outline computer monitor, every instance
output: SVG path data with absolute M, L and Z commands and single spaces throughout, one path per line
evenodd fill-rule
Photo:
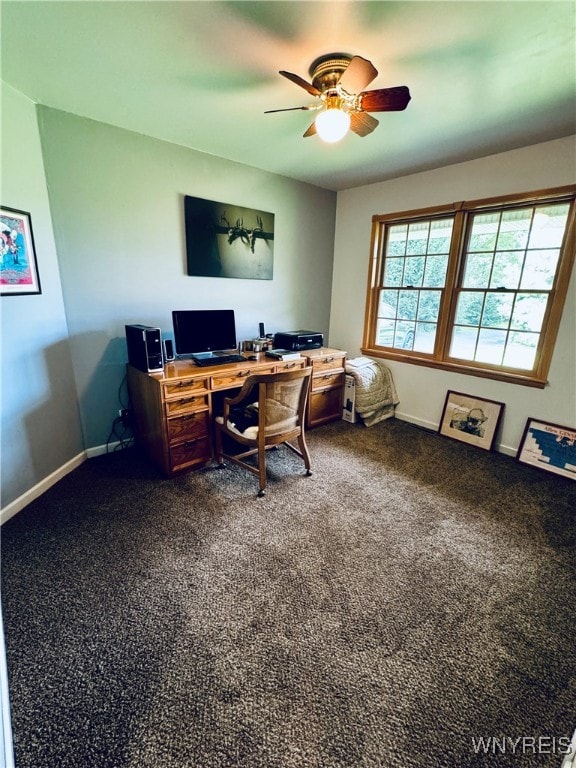
M 172 314 L 175 344 L 177 355 L 199 359 L 209 357 L 215 357 L 228 351 L 236 349 L 237 345 L 234 310 L 219 310 L 174 310 Z

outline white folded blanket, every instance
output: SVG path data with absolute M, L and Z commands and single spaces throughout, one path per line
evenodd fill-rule
M 361 417 L 366 426 L 370 426 L 394 415 L 395 407 L 399 402 L 390 369 L 381 361 L 365 357 L 359 357 L 346 361 L 346 373 L 353 376 L 355 381 L 355 393 L 356 397 L 355 406 L 356 411 Z

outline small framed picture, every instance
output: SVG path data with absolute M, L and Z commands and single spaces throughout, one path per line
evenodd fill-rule
M 469 444 L 488 450 L 493 448 L 504 409 L 504 403 L 482 398 L 476 396 L 448 390 L 438 432 L 438 433 Z
M 520 462 L 545 470 L 549 472 L 576 480 L 576 429 L 538 420 L 528 417 L 516 458 Z
M 2 206 L 0 210 L 0 246 L 1 250 L 0 271 L 0 295 L 40 294 L 41 290 L 30 214 L 26 212 Z

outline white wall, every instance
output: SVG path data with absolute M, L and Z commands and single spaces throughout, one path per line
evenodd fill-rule
M 124 324 L 137 323 L 158 326 L 169 336 L 172 332 L 171 310 L 193 308 L 234 308 L 240 340 L 258 336 L 258 322 L 264 322 L 268 332 L 309 328 L 328 333 L 330 309 L 336 202 L 336 193 L 57 110 L 39 107 L 39 123 L 76 381 L 87 449 L 104 444 L 121 404 L 119 397 L 127 359 Z M 187 276 L 183 211 L 185 194 L 275 213 L 274 272 L 272 281 Z
M 330 333 L 331 343 L 348 351 L 350 358 L 359 355 L 363 329 L 372 216 L 431 206 L 572 184 L 576 182 L 576 137 L 569 137 L 423 173 L 340 192 L 338 196 Z M 549 375 L 549 385 L 542 390 L 392 361 L 388 361 L 399 395 L 398 417 L 432 428 L 438 426 L 447 389 L 453 389 L 506 403 L 500 450 L 515 454 L 527 416 L 532 416 L 572 427 L 576 426 L 576 274 L 573 273 Z
M 33 102 L 2 83 L 2 150 L 1 157 L 2 205 L 30 212 L 42 291 L 40 295 L 2 296 L 0 300 L 1 326 L 1 418 L 0 424 L 1 502 L 2 509 L 79 455 L 84 450 L 68 337 L 68 331 L 49 207 L 35 108 Z

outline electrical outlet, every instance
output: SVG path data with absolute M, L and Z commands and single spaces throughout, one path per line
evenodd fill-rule
M 128 425 L 130 415 L 129 410 L 124 408 L 125 409 L 119 409 L 118 413 L 121 420 L 124 425 Z

